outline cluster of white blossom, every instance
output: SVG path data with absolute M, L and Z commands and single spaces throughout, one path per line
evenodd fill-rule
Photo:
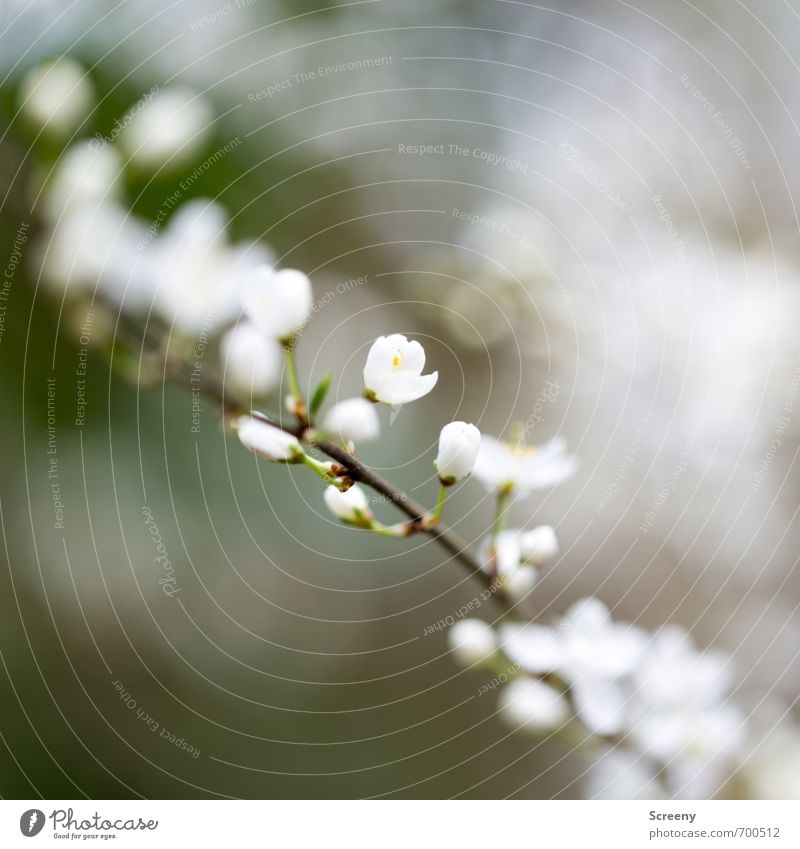
M 730 699 L 733 671 L 731 658 L 715 651 L 698 651 L 686 630 L 670 625 L 651 634 L 632 624 L 613 621 L 603 602 L 589 597 L 573 605 L 555 627 L 532 623 L 507 623 L 495 629 L 474 619 L 458 623 L 450 633 L 452 651 L 461 662 L 517 670 L 517 676 L 502 689 L 498 711 L 510 724 L 539 733 L 553 733 L 573 741 L 579 734 L 593 744 L 597 759 L 588 782 L 589 795 L 601 797 L 706 797 L 720 793 L 735 769 L 745 743 L 747 727 L 744 714 Z
M 132 215 L 124 191 L 127 173 L 171 169 L 194 156 L 207 135 L 213 114 L 206 100 L 178 84 L 159 89 L 133 106 L 108 137 L 79 138 L 68 145 L 53 163 L 40 163 L 42 189 L 36 201 L 45 227 L 38 241 L 42 283 L 53 292 L 73 299 L 97 295 L 134 315 L 158 317 L 171 332 L 183 337 L 225 329 L 240 313 L 238 289 L 246 272 L 271 263 L 271 252 L 258 242 L 232 243 L 227 234 L 229 217 L 219 203 L 203 197 L 181 203 L 183 189 L 167 196 L 152 222 Z M 65 59 L 30 72 L 22 86 L 21 112 L 43 132 L 65 135 L 79 126 L 94 104 L 93 90 L 84 71 L 72 61 Z M 275 350 L 263 345 L 247 324 L 223 339 L 224 352 L 231 363 L 231 382 L 242 390 L 269 391 L 274 386 Z

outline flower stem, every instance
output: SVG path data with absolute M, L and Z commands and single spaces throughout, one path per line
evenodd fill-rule
M 491 526 L 489 552 L 493 583 L 497 581 L 498 576 L 497 547 L 499 536 L 503 529 L 505 522 L 505 512 L 507 503 L 511 493 L 511 488 L 505 487 L 498 491 L 494 518 Z
M 284 345 L 284 351 L 287 370 L 287 375 L 290 391 L 294 399 L 294 412 L 298 419 L 304 422 L 307 418 L 306 407 L 300 386 L 297 365 L 294 350 L 294 339 Z
M 320 477 L 329 484 L 341 489 L 340 485 L 334 477 L 329 474 L 325 464 L 304 453 L 302 462 Z
M 504 488 L 498 491 L 495 513 L 491 529 L 490 538 L 491 549 L 495 551 L 498 538 L 503 529 L 505 522 L 505 511 L 508 500 L 511 494 L 511 489 Z
M 430 516 L 428 523 L 431 524 L 435 524 L 439 522 L 441 518 L 445 502 L 448 492 L 448 486 L 441 486 L 436 505 Z

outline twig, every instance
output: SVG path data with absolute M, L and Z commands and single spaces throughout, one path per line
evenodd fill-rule
M 437 541 L 450 555 L 491 591 L 491 596 L 506 612 L 511 608 L 497 583 L 490 575 L 483 571 L 479 562 L 469 551 L 465 542 L 443 523 L 429 524 L 426 520 L 429 514 L 425 508 L 344 449 L 330 441 L 316 438 L 313 430 L 300 423 L 289 424 L 264 416 L 264 420 L 274 427 L 293 434 L 306 444 L 317 449 L 345 468 L 350 478 L 369 487 L 387 498 L 414 523 L 416 531 L 426 534 Z M 190 374 L 187 364 L 165 356 L 163 362 L 163 377 L 180 386 L 197 388 L 204 394 L 217 402 L 227 417 L 250 413 L 249 409 L 225 390 L 220 382 L 206 374 Z M 149 349 L 147 337 L 140 326 L 133 327 L 120 312 L 115 330 L 115 338 L 141 355 L 155 352 Z

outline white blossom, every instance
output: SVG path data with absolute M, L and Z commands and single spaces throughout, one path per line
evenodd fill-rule
M 464 667 L 470 667 L 482 663 L 493 655 L 497 648 L 497 638 L 494 631 L 489 625 L 478 619 L 471 618 L 461 620 L 453 625 L 448 632 L 448 645 L 457 663 Z
M 172 85 L 157 91 L 154 97 L 145 104 L 120 134 L 119 141 L 132 161 L 140 168 L 151 169 L 176 167 L 192 157 L 202 145 L 213 120 L 213 111 L 206 98 L 181 85 Z
M 267 265 L 263 265 L 252 269 L 244 279 L 242 287 L 242 306 L 249 319 L 264 333 L 282 342 L 288 342 L 304 325 L 310 317 L 313 306 L 313 295 L 310 281 L 306 275 L 300 271 L 292 269 L 283 269 L 277 270 Z
M 533 566 L 527 565 L 522 565 L 506 577 L 507 578 L 503 584 L 503 590 L 512 602 L 517 603 L 527 598 L 532 591 L 538 579 L 538 572 Z
M 490 575 L 495 575 L 500 578 L 506 579 L 515 572 L 521 564 L 522 556 L 520 541 L 520 531 L 516 529 L 507 529 L 497 534 L 493 547 L 491 536 L 485 536 L 478 548 L 478 555 L 483 571 Z
M 77 127 L 91 111 L 94 101 L 94 88 L 83 67 L 71 58 L 63 57 L 53 62 L 44 63 L 33 68 L 24 76 L 20 86 L 20 109 L 36 125 L 59 136 L 65 136 Z
M 380 430 L 380 426 L 378 416 L 374 406 L 363 398 L 352 398 L 341 401 L 329 409 L 324 418 L 322 427 L 324 431 L 347 443 L 351 442 L 355 443 L 372 440 L 378 437 Z
M 296 462 L 302 459 L 303 451 L 302 447 L 295 436 L 277 428 L 255 415 L 247 415 L 237 419 L 233 424 L 240 440 L 245 447 L 273 462 Z
M 538 735 L 556 729 L 567 721 L 570 715 L 569 706 L 560 692 L 544 682 L 525 677 L 516 679 L 502 688 L 498 701 L 498 708 L 501 718 L 511 727 L 520 728 Z
M 577 458 L 566 453 L 566 441 L 557 437 L 538 447 L 504 442 L 483 434 L 473 474 L 488 490 L 505 490 L 523 496 L 533 491 L 550 487 L 567 481 L 576 473 L 578 466 Z
M 180 207 L 170 219 L 163 233 L 158 235 L 146 251 L 155 279 L 155 309 L 181 333 L 192 336 L 218 333 L 240 314 L 240 297 L 242 282 L 251 269 L 269 260 L 269 252 L 262 245 L 255 243 L 230 243 L 227 236 L 228 219 L 225 210 L 213 201 L 203 198 L 190 201 Z
M 524 561 L 536 565 L 543 565 L 551 560 L 558 554 L 559 548 L 558 541 L 554 529 L 547 525 L 542 525 L 531 530 L 521 533 L 520 538 L 521 555 Z
M 225 382 L 248 399 L 250 395 L 261 396 L 268 394 L 278 386 L 282 370 L 283 356 L 280 346 L 273 340 L 266 337 L 249 322 L 243 320 L 225 333 L 221 340 L 221 355 L 224 366 Z
M 744 716 L 727 698 L 732 676 L 731 662 L 722 654 L 710 651 L 698 652 L 687 632 L 676 626 L 667 626 L 654 634 L 633 674 L 629 712 L 630 736 L 640 750 L 666 762 L 677 756 L 694 757 L 709 761 L 730 753 L 744 740 Z
M 470 474 L 475 464 L 480 442 L 480 431 L 474 425 L 459 421 L 455 421 L 446 425 L 441 429 L 435 466 L 440 480 L 444 485 L 452 485 Z
M 370 400 L 382 402 L 391 405 L 401 405 L 418 399 L 429 393 L 434 387 L 438 379 L 438 371 L 422 376 L 422 371 L 425 365 L 425 353 L 421 344 L 415 340 L 411 341 L 401 334 L 393 334 L 388 336 L 380 336 L 371 346 L 363 373 L 365 388 L 365 394 Z
M 587 799 L 631 800 L 655 800 L 665 798 L 664 790 L 655 776 L 648 760 L 636 751 L 626 751 L 618 747 L 605 749 L 591 768 L 584 782 L 584 794 Z
M 620 679 L 634 671 L 645 647 L 646 637 L 641 630 L 625 623 L 613 623 L 604 605 L 596 599 L 585 599 L 570 607 L 557 630 L 536 624 L 504 626 L 501 631 L 503 648 L 508 657 L 530 672 L 537 674 L 556 672 L 568 682 L 580 719 L 594 734 L 607 735 L 618 733 L 624 726 L 626 718 L 626 695 L 620 684 Z
M 334 516 L 345 522 L 361 524 L 371 522 L 372 516 L 365 493 L 358 485 L 354 484 L 347 490 L 343 492 L 333 485 L 328 486 L 324 492 L 324 500 L 327 506 Z
M 45 186 L 42 204 L 42 211 L 51 224 L 58 225 L 68 211 L 87 208 L 96 209 L 102 204 L 118 199 L 121 186 L 122 159 L 112 146 L 96 146 L 88 141 L 81 141 L 72 145 L 62 154 Z
M 36 249 L 39 258 L 43 283 L 50 289 L 61 294 L 65 292 L 71 296 L 83 293 L 92 294 L 96 291 L 104 298 L 132 312 L 145 313 L 151 303 L 153 288 L 149 264 L 137 248 L 144 233 L 144 226 L 118 204 L 109 202 L 93 206 L 88 204 L 69 209 L 54 228 L 37 242 Z

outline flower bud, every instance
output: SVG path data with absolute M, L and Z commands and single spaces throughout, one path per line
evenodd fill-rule
M 302 462 L 304 452 L 297 438 L 293 435 L 277 428 L 255 415 L 247 415 L 239 418 L 232 424 L 237 432 L 240 440 L 245 447 L 273 462 Z
M 440 432 L 438 452 L 435 463 L 440 481 L 445 486 L 451 485 L 469 475 L 475 464 L 480 444 L 480 431 L 474 425 L 459 421 L 455 421 L 444 426 Z
M 20 88 L 21 111 L 36 125 L 59 136 L 66 136 L 79 125 L 92 109 L 94 98 L 94 89 L 83 67 L 72 59 L 64 57 L 54 62 L 39 65 L 30 70 L 23 79 Z
M 540 734 L 551 731 L 564 723 L 570 716 L 569 706 L 559 691 L 547 684 L 533 678 L 518 678 L 503 688 L 498 699 L 498 709 L 501 717 L 511 727 L 523 729 L 536 734 Z
M 448 633 L 448 641 L 449 647 L 457 663 L 464 667 L 470 667 L 481 663 L 491 657 L 497 649 L 497 638 L 492 628 L 481 620 L 475 619 L 464 619 L 453 625 Z
M 266 337 L 249 322 L 243 322 L 228 331 L 221 340 L 221 354 L 225 369 L 225 380 L 235 391 L 241 393 L 246 399 L 252 395 L 263 396 L 275 389 L 279 382 L 282 368 L 282 353 L 279 345 L 273 340 Z
M 343 442 L 360 442 L 367 441 L 377 438 L 380 429 L 378 417 L 374 405 L 362 398 L 351 398 L 338 403 L 329 410 L 324 418 L 323 429 Z
M 254 269 L 245 276 L 242 285 L 242 302 L 244 310 L 251 322 L 262 332 L 283 343 L 288 342 L 300 330 L 310 317 L 313 306 L 313 295 L 309 278 L 300 271 L 292 269 L 277 270 L 265 265 Z
M 523 560 L 534 565 L 543 565 L 558 555 L 559 547 L 554 529 L 547 525 L 543 525 L 521 534 L 520 539 L 521 552 Z
M 372 520 L 372 516 L 365 493 L 358 485 L 354 485 L 344 492 L 332 485 L 324 491 L 324 499 L 327 507 L 336 517 L 345 522 L 362 525 L 368 525 Z
M 532 566 L 526 565 L 522 565 L 509 574 L 502 585 L 508 597 L 515 603 L 519 602 L 528 597 L 536 583 L 538 576 L 536 569 Z

